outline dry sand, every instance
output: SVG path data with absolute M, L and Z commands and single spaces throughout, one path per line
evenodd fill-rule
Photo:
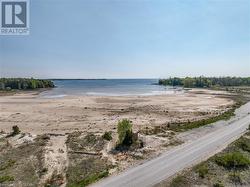
M 196 89 L 184 92 L 177 92 L 175 94 L 152 96 L 125 96 L 119 97 L 103 96 L 69 96 L 62 98 L 45 99 L 40 97 L 35 92 L 21 93 L 10 96 L 0 96 L 0 130 L 10 132 L 12 125 L 18 125 L 22 132 L 34 134 L 54 133 L 59 134 L 63 134 L 78 130 L 94 132 L 103 132 L 107 130 L 115 130 L 118 121 L 124 118 L 129 118 L 133 123 L 136 131 L 146 126 L 150 126 L 166 124 L 169 122 L 180 122 L 190 120 L 196 120 L 213 116 L 225 110 L 234 103 L 231 99 L 223 98 L 223 92 Z

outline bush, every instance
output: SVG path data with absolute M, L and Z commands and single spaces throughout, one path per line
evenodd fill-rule
M 250 152 L 250 140 L 247 138 L 242 137 L 242 138 L 238 140 L 236 145 L 240 148 L 245 151 Z
M 18 126 L 16 125 L 12 127 L 13 132 L 12 133 L 13 137 L 14 136 L 20 133 L 21 132 Z
M 7 137 L 15 136 L 16 135 L 20 134 L 21 131 L 20 130 L 18 126 L 16 125 L 14 126 L 12 126 L 12 131 Z
M 213 183 L 213 187 L 224 187 L 223 183 L 220 181 L 216 182 L 214 185 Z
M 119 142 L 117 143 L 121 145 L 130 146 L 133 142 L 132 138 L 133 134 L 132 129 L 132 124 L 128 119 L 124 119 L 121 121 L 119 121 L 117 130 L 118 134 Z
M 236 168 L 234 169 L 244 168 L 248 167 L 250 164 L 250 160 L 239 152 L 235 152 L 231 153 L 227 153 L 221 156 L 216 156 L 215 160 L 217 164 L 222 166 L 228 169 Z
M 188 181 L 182 176 L 178 176 L 176 177 L 171 181 L 170 186 L 171 187 L 185 187 L 189 186 L 188 183 Z
M 112 132 L 110 131 L 106 131 L 102 136 L 102 138 L 109 141 L 112 140 Z
M 206 164 L 201 164 L 196 167 L 196 172 L 198 172 L 199 176 L 199 177 L 204 178 L 205 178 L 205 175 L 208 174 L 208 168 Z

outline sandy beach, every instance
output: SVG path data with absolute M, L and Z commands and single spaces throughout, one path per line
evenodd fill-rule
M 145 162 L 158 156 L 174 147 L 196 139 L 208 133 L 217 129 L 217 128 L 202 127 L 185 132 L 175 132 L 167 128 L 169 124 L 174 125 L 179 123 L 196 121 L 216 116 L 232 108 L 235 103 L 232 93 L 221 91 L 216 91 L 204 89 L 192 89 L 188 90 L 177 91 L 171 94 L 144 96 L 70 96 L 55 98 L 44 98 L 36 91 L 25 92 L 21 91 L 13 95 L 0 96 L 0 105 L 1 109 L 0 122 L 1 141 L 0 145 L 3 155 L 1 159 L 5 162 L 12 159 L 22 158 L 19 164 L 18 170 L 10 170 L 10 174 L 15 176 L 16 179 L 15 184 L 27 182 L 35 185 L 42 186 L 45 184 L 56 184 L 63 187 L 67 184 L 72 184 L 84 173 L 108 171 L 107 175 L 115 175 L 127 169 Z M 117 125 L 119 121 L 126 118 L 133 122 L 133 132 L 138 132 L 138 137 L 143 143 L 143 147 L 121 151 L 115 149 L 118 140 L 117 131 Z M 37 167 L 31 167 L 35 172 L 43 174 L 30 182 L 30 174 L 20 175 L 28 161 Z M 8 133 L 12 132 L 12 126 L 17 125 L 22 132 L 18 135 L 8 137 Z M 112 131 L 112 141 L 105 140 L 102 136 L 106 131 Z M 164 127 L 159 131 L 153 131 L 159 127 Z M 218 124 L 218 128 L 222 126 Z M 12 158 L 14 154 L 16 157 Z
M 135 130 L 139 130 L 144 127 L 148 126 L 163 125 L 169 123 L 191 121 L 207 118 L 218 114 L 228 109 L 235 102 L 222 96 L 227 94 L 226 92 L 194 89 L 183 92 L 177 92 L 173 94 L 149 96 L 69 96 L 61 98 L 54 98 L 50 99 L 41 97 L 35 92 L 20 93 L 10 96 L 1 96 L 0 99 L 1 114 L 0 119 L 0 130 L 10 132 L 13 125 L 18 125 L 22 132 L 34 134 L 54 133 L 63 134 L 75 131 L 84 131 L 102 133 L 107 130 L 116 131 L 117 122 L 122 119 L 127 118 L 133 122 Z

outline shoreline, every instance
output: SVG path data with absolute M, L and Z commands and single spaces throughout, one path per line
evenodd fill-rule
M 18 125 L 22 129 L 29 132 L 31 131 L 43 133 L 59 131 L 59 133 L 66 132 L 71 132 L 77 130 L 97 131 L 102 132 L 106 130 L 113 130 L 119 120 L 127 118 L 134 122 L 136 131 L 148 126 L 154 127 L 158 125 L 176 122 L 180 123 L 188 120 L 192 121 L 201 119 L 216 115 L 218 111 L 224 111 L 235 102 L 228 98 L 222 98 L 220 94 L 225 95 L 229 94 L 223 91 L 203 90 L 201 94 L 196 92 L 201 90 L 194 89 L 183 93 L 177 94 L 156 95 L 150 96 L 67 96 L 59 98 L 43 98 L 39 97 L 39 93 L 44 90 L 27 91 L 8 96 L 0 97 L 0 102 L 3 114 L 0 120 L 2 130 L 9 130 L 13 124 Z

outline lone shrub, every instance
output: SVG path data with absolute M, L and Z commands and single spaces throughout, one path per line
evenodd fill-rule
M 11 135 L 13 136 L 17 135 L 21 132 L 18 126 L 16 125 L 12 127 L 12 131 L 13 130 Z
M 240 148 L 245 151 L 250 152 L 250 140 L 247 138 L 242 137 L 242 138 L 238 140 L 236 145 Z
M 201 164 L 197 166 L 196 169 L 196 170 L 199 175 L 199 177 L 204 178 L 205 178 L 205 177 L 208 173 L 208 168 L 206 164 Z
M 248 167 L 250 164 L 250 160 L 239 152 L 234 152 L 232 153 L 227 153 L 221 156 L 217 156 L 215 159 L 215 160 L 217 164 L 222 166 L 228 169 L 231 169 L 236 168 L 234 169 L 244 168 Z
M 112 140 L 112 132 L 110 131 L 106 131 L 102 136 L 102 138 L 109 141 Z
M 128 119 L 124 119 L 118 123 L 118 129 L 117 129 L 119 141 L 118 144 L 122 145 L 129 146 L 133 143 L 132 137 L 133 135 L 132 128 L 132 124 Z

